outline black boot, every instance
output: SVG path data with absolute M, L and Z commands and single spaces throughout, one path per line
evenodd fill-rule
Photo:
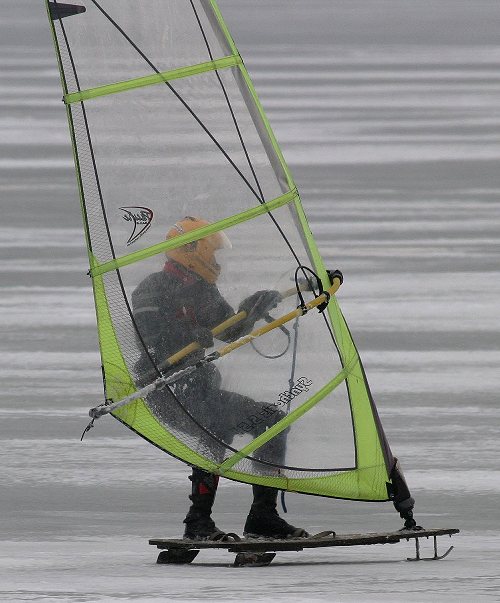
M 251 537 L 262 537 L 279 539 L 283 539 L 297 537 L 307 537 L 308 533 L 304 529 L 295 527 L 289 524 L 279 516 L 276 508 L 278 489 L 257 485 L 253 485 L 253 491 L 254 499 L 244 527 L 244 535 Z
M 211 512 L 218 484 L 218 476 L 209 473 L 197 468 L 193 468 L 192 474 L 189 478 L 192 482 L 192 493 L 190 497 L 192 504 L 184 521 L 186 525 L 183 538 L 195 540 L 208 540 L 215 539 L 224 533 L 216 527 L 211 517 Z

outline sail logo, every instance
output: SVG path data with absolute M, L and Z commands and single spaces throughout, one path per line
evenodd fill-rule
M 125 221 L 133 223 L 133 230 L 126 244 L 128 246 L 134 243 L 144 234 L 145 234 L 150 227 L 153 219 L 153 211 L 147 207 L 137 206 L 132 206 L 128 207 L 120 207 L 119 209 L 125 213 L 122 216 Z
M 278 397 L 278 404 L 281 405 L 289 404 L 294 398 L 304 392 L 308 392 L 311 386 L 312 386 L 313 382 L 305 377 L 300 377 L 297 381 L 290 389 L 290 390 L 280 393 Z
M 287 414 L 277 408 L 280 406 L 288 406 L 292 399 L 300 395 L 301 393 L 309 391 L 314 382 L 306 377 L 300 377 L 292 386 L 290 389 L 279 394 L 277 402 L 267 404 L 263 405 L 259 412 L 248 416 L 244 420 L 239 422 L 236 426 L 237 432 L 250 432 L 255 425 L 262 424 L 272 425 Z M 279 415 L 270 421 L 268 419 L 274 415 Z

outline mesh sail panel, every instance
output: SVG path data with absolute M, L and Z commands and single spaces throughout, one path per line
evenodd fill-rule
M 392 456 L 382 431 L 355 346 L 334 297 L 323 312 L 311 311 L 208 363 L 199 346 L 173 363 L 165 362 L 203 330 L 212 329 L 239 312 L 240 303 L 260 291 L 279 291 L 275 306 L 250 319 L 247 313 L 215 337 L 215 350 L 316 298 L 320 289 L 312 270 L 326 288 L 331 285 L 309 229 L 295 186 L 243 64 L 214 1 L 160 0 L 81 0 L 79 12 L 66 17 L 55 2 L 48 2 L 72 137 L 94 288 L 107 400 L 114 403 L 159 379 L 191 366 L 178 378 L 113 411 L 113 416 L 153 444 L 186 462 L 237 480 L 327 496 L 368 500 L 386 500 Z M 297 275 L 315 285 L 298 296 Z M 196 224 L 186 231 L 182 224 L 187 215 Z

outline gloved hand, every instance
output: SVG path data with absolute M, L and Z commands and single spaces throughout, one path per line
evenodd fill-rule
M 275 308 L 282 299 L 281 295 L 278 291 L 272 290 L 263 290 L 255 293 L 244 299 L 240 304 L 237 312 L 245 311 L 247 314 L 247 318 L 254 321 L 254 322 L 264 317 L 271 309 Z
M 203 348 L 208 348 L 213 346 L 214 342 L 213 335 L 210 329 L 198 325 L 193 328 L 193 340 L 197 342 Z

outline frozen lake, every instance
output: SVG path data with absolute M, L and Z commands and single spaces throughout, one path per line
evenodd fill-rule
M 419 0 L 341 0 L 220 2 L 300 189 L 313 232 L 328 263 L 343 270 L 346 280 L 338 297 L 361 354 L 391 447 L 402 463 L 416 502 L 416 517 L 425 527 L 459 527 L 453 553 L 442 562 L 413 564 L 403 560 L 414 552 L 412 543 L 393 546 L 280 553 L 269 569 L 229 569 L 230 554 L 203 551 L 191 567 L 156 566 L 156 550 L 146 544 L 148 538 L 180 535 L 188 500 L 187 469 L 107 417 L 80 443 L 88 408 L 101 401 L 102 389 L 93 307 L 66 119 L 49 28 L 41 0 L 7 0 L 0 16 L 0 321 L 0 439 L 2 448 L 0 510 L 0 600 L 9 601 L 315 600 L 354 601 L 500 601 L 500 439 L 500 321 L 498 316 L 500 229 L 500 83 L 499 3 L 492 0 Z M 290 521 L 316 532 L 330 528 L 340 533 L 399 529 L 401 521 L 390 503 L 358 503 L 287 494 Z M 226 530 L 240 532 L 250 503 L 250 487 L 223 481 L 216 503 L 215 520 Z

